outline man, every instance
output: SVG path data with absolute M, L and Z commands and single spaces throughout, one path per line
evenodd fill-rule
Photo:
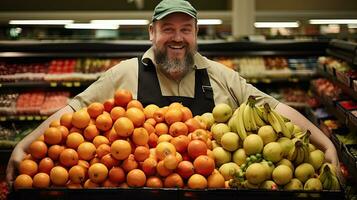
M 150 40 L 152 41 L 152 47 L 139 58 L 134 58 L 124 61 L 110 69 L 97 81 L 90 86 L 83 92 L 75 97 L 68 105 L 54 114 L 45 121 L 29 135 L 20 142 L 13 151 L 7 169 L 7 180 L 11 182 L 14 178 L 14 169 L 25 155 L 24 151 L 34 140 L 40 136 L 53 120 L 58 119 L 65 113 L 71 113 L 93 102 L 103 102 L 107 99 L 112 98 L 115 91 L 121 87 L 131 91 L 134 98 L 146 105 L 153 103 L 162 106 L 168 105 L 172 102 L 181 102 L 192 110 L 193 114 L 201 114 L 205 112 L 211 112 L 216 103 L 228 103 L 234 110 L 251 95 L 260 96 L 259 101 L 268 103 L 279 113 L 290 119 L 294 123 L 311 131 L 311 140 L 317 147 L 325 152 L 326 159 L 337 166 L 338 160 L 336 150 L 330 140 L 314 125 L 297 111 L 265 94 L 246 82 L 238 73 L 218 63 L 201 56 L 197 51 L 197 11 L 185 0 L 163 0 L 155 7 L 152 23 L 149 27 Z

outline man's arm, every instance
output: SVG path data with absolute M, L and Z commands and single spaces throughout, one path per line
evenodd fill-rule
M 39 136 L 41 136 L 44 132 L 49 126 L 50 123 L 55 120 L 59 120 L 61 116 L 65 113 L 72 113 L 74 112 L 72 108 L 71 107 L 67 105 L 52 115 L 42 123 L 28 135 L 23 139 L 19 142 L 13 150 L 7 166 L 6 175 L 6 177 L 8 184 L 12 185 L 12 183 L 15 177 L 15 170 L 18 166 L 21 161 L 24 157 L 25 156 L 25 152 L 32 142 L 36 140 Z
M 329 138 L 318 128 L 305 117 L 296 110 L 293 108 L 285 104 L 281 103 L 280 103 L 276 106 L 275 110 L 280 114 L 286 117 L 292 121 L 295 124 L 299 126 L 304 129 L 309 130 L 311 133 L 310 140 L 312 144 L 313 144 L 319 149 L 325 152 L 325 160 L 333 164 L 338 169 L 339 162 L 337 152 L 335 147 Z

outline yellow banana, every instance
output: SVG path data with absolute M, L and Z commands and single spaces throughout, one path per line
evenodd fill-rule
M 257 131 L 259 128 L 255 120 L 254 116 L 254 112 L 253 107 L 252 108 L 249 104 L 248 107 L 250 107 L 250 114 L 249 112 L 250 116 L 251 127 L 251 131 Z
M 246 104 L 244 103 L 242 103 L 239 108 L 239 110 L 237 116 L 236 129 L 239 136 L 242 140 L 243 142 L 244 140 L 247 136 L 246 130 L 245 130 L 243 118 L 244 110 L 246 106 Z
M 280 114 L 276 112 L 272 109 L 271 112 L 273 116 L 274 114 L 277 119 L 281 127 L 282 131 L 281 131 L 285 137 L 290 138 L 291 138 L 291 134 L 292 135 L 290 131 L 286 125 L 284 120 L 282 116 L 281 114 L 280 116 Z
M 262 118 L 260 116 L 258 112 L 260 112 L 256 106 L 254 106 L 253 109 L 253 113 L 254 119 L 258 127 L 262 127 L 262 126 L 266 125 Z
M 250 115 L 250 106 L 247 104 L 244 109 L 243 116 L 244 128 L 245 126 L 246 131 L 251 131 L 252 129 L 250 121 L 251 120 Z
M 267 113 L 264 108 L 263 106 L 257 106 L 259 107 L 255 107 L 257 108 L 257 112 L 260 118 L 262 119 L 267 123 L 268 123 L 267 114 Z
M 309 161 L 310 156 L 310 152 L 309 149 L 308 144 L 303 144 L 304 158 L 303 162 L 306 163 L 310 162 Z
M 330 188 L 332 190 L 340 190 L 340 184 L 337 178 L 337 177 L 332 175 L 331 177 L 331 181 L 330 185 L 331 183 Z
M 295 144 L 289 152 L 287 156 L 287 159 L 291 161 L 294 161 L 295 160 L 297 155 L 297 151 L 295 147 Z
M 304 159 L 304 152 L 301 146 L 297 147 L 297 155 L 295 160 L 294 161 L 294 165 L 297 166 L 302 163 L 303 163 Z

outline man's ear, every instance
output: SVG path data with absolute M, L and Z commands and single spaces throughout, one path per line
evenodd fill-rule
M 149 40 L 152 41 L 153 39 L 153 30 L 154 32 L 153 28 L 153 24 L 151 23 L 148 28 L 149 36 Z

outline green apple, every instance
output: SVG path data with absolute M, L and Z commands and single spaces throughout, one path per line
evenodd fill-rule
M 276 167 L 275 168 L 272 173 L 272 177 L 275 183 L 277 183 L 279 185 L 284 185 L 288 183 L 293 177 L 293 173 L 291 169 L 288 166 L 284 165 L 280 165 Z
M 231 153 L 223 148 L 221 147 L 217 147 L 212 150 L 212 151 L 215 158 L 215 162 L 217 166 L 221 166 L 223 164 L 227 163 L 231 161 Z
M 213 108 L 212 113 L 214 118 L 216 122 L 227 122 L 232 115 L 232 109 L 228 104 L 224 103 L 219 103 Z
M 202 114 L 201 117 L 205 123 L 206 124 L 206 128 L 208 129 L 212 128 L 211 127 L 215 122 L 215 120 L 212 113 L 207 113 L 209 112 Z
M 251 134 L 246 137 L 246 138 L 243 142 L 243 147 L 247 155 L 258 154 L 256 153 L 261 153 L 263 149 L 263 141 L 260 136 L 259 136 L 256 134 Z
M 274 130 L 272 126 L 270 125 L 266 125 L 261 127 L 258 129 L 258 135 L 262 138 L 263 142 L 264 145 L 268 143 L 273 142 L 277 140 L 277 135 Z
M 232 158 L 233 162 L 234 162 L 238 165 L 240 166 L 241 165 L 245 163 L 247 157 L 243 148 L 241 148 L 237 150 L 233 153 Z
M 250 165 L 249 165 L 247 169 L 246 168 L 245 176 L 248 181 L 253 184 L 259 184 L 266 180 L 267 175 L 266 172 L 265 167 L 260 163 L 254 163 Z
M 227 150 L 232 152 L 233 151 L 237 150 L 239 147 L 239 137 L 237 133 L 231 132 L 227 132 L 226 134 L 225 132 L 221 138 L 221 144 L 223 148 Z
M 275 163 L 281 160 L 283 156 L 283 154 L 281 146 L 278 142 L 271 142 L 267 144 L 266 144 L 263 149 L 263 158 L 267 160 Z
M 295 178 L 291 179 L 291 181 L 285 185 L 284 186 L 284 190 L 301 190 L 303 189 L 303 185 L 301 181 L 299 179 Z
M 311 152 L 310 153 L 309 159 L 309 163 L 313 166 L 315 170 L 318 170 L 324 162 L 325 161 L 325 157 L 324 152 L 320 151 L 322 150 L 316 149 L 318 150 L 315 150 Z
M 315 170 L 313 166 L 311 164 L 307 163 L 303 163 L 301 164 L 295 168 L 295 172 L 294 173 L 295 177 L 299 179 L 302 183 L 305 183 L 306 181 L 314 176 Z
M 219 145 L 221 141 L 221 137 L 223 136 L 223 134 L 231 131 L 228 125 L 224 123 L 218 123 L 211 127 L 211 129 L 212 135 L 215 140 Z

